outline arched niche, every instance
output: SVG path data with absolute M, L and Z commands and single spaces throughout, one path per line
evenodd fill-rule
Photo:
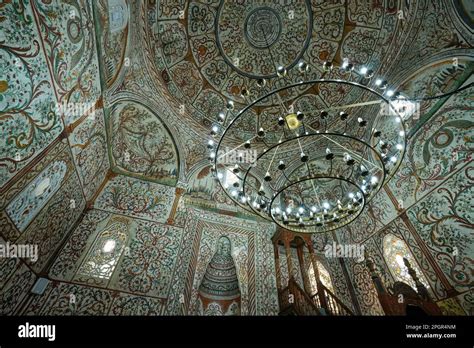
M 121 74 L 122 68 L 131 62 L 126 56 L 129 47 L 129 39 L 130 25 L 129 20 L 130 12 L 128 0 L 99 0 L 94 2 L 95 10 L 98 20 L 96 25 L 97 39 L 100 44 L 100 57 L 102 61 L 102 66 L 103 88 L 111 89 Z
M 113 171 L 120 174 L 175 187 L 180 173 L 180 157 L 175 140 L 168 128 L 160 118 L 148 108 L 141 104 L 131 101 L 119 101 L 111 106 L 108 112 L 107 123 L 109 154 Z
M 220 315 L 240 315 L 241 309 L 241 293 L 238 280 L 237 271 L 234 260 L 232 256 L 232 247 L 230 239 L 225 236 L 221 236 L 218 241 L 216 250 L 208 265 L 205 273 L 198 290 L 199 312 L 202 315 L 207 315 L 211 316 Z
M 404 264 L 403 258 L 406 258 L 410 263 L 412 267 L 416 272 L 420 280 L 427 289 L 429 289 L 429 284 L 413 255 L 404 241 L 393 234 L 387 234 L 383 240 L 383 255 L 385 260 L 392 275 L 396 281 L 400 281 L 405 283 L 412 287 L 415 291 L 417 289 L 414 281 L 408 272 L 407 268 Z

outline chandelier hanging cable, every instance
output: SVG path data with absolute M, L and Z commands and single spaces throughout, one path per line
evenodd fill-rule
M 266 80 L 262 78 L 253 80 L 253 85 L 241 88 L 241 97 L 247 105 L 236 113 L 234 102 L 230 99 L 226 105 L 226 110 L 219 113 L 217 122 L 211 126 L 211 138 L 208 142 L 213 175 L 230 198 L 242 208 L 292 231 L 311 233 L 325 232 L 339 228 L 353 222 L 362 212 L 365 206 L 396 172 L 403 158 L 406 146 L 406 137 L 403 114 L 408 112 L 411 104 L 407 98 L 388 88 L 388 83 L 380 78 L 374 78 L 372 70 L 367 67 L 356 68 L 346 59 L 339 67 L 329 62 L 324 63 L 324 78 L 314 78 L 308 74 L 309 66 L 303 60 L 298 63 L 296 76 L 291 79 L 285 66 L 276 66 L 264 27 L 261 27 L 270 61 L 276 70 L 277 78 Z M 358 102 L 347 105 L 332 104 L 323 107 L 299 102 L 305 91 L 343 93 L 348 87 L 358 93 Z M 345 75 L 344 79 L 332 77 L 337 69 Z M 277 113 L 270 114 L 265 110 L 270 104 Z M 294 96 L 285 102 L 281 95 Z M 254 151 L 255 156 L 248 156 L 249 151 Z

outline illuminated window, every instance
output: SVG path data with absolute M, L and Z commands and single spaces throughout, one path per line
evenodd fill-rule
M 413 116 L 418 115 L 420 111 L 420 107 L 419 103 L 408 100 L 405 96 L 400 96 L 400 97 L 390 102 L 390 105 L 386 103 L 381 103 L 381 114 L 395 117 L 399 116 L 403 119 L 407 119 Z
M 334 294 L 334 290 L 331 278 L 329 273 L 322 263 L 320 261 L 316 261 L 316 263 L 319 273 L 320 279 L 322 284 Z M 317 291 L 316 281 L 314 272 L 314 268 L 310 265 L 308 273 L 309 278 L 311 287 L 311 290 L 312 294 L 316 293 Z
M 404 264 L 403 258 L 406 258 L 409 262 L 411 266 L 416 272 L 421 282 L 427 288 L 429 288 L 429 284 L 424 276 L 417 263 L 404 241 L 393 235 L 387 234 L 383 241 L 383 252 L 385 260 L 389 267 L 390 271 L 395 279 L 405 283 L 416 289 L 416 285 L 415 283 L 409 274 L 407 268 Z
M 397 112 L 403 119 L 407 119 L 416 114 L 419 113 L 419 104 L 415 102 L 409 101 L 408 99 L 404 98 L 399 98 L 399 99 L 392 101 L 391 104 L 395 110 L 396 112 L 393 112 L 393 115 L 397 115 Z
M 128 231 L 128 223 L 121 221 L 114 221 L 106 227 L 104 231 L 100 232 L 89 251 L 78 271 L 79 275 L 102 279 L 110 279 L 123 252 L 127 241 Z

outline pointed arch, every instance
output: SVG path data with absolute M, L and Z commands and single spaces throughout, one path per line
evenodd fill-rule
M 334 287 L 333 284 L 332 279 L 329 272 L 326 267 L 325 267 L 321 261 L 317 260 L 316 263 L 319 273 L 320 279 L 322 284 L 333 293 L 335 293 Z M 312 294 L 317 292 L 316 278 L 315 276 L 314 269 L 311 264 L 308 269 L 308 274 L 310 282 L 311 290 Z
M 127 245 L 129 238 L 129 220 L 118 217 L 111 220 L 104 229 L 97 234 L 86 255 L 83 259 L 76 274 L 76 278 L 87 280 L 88 279 L 94 279 L 101 282 L 110 280 L 115 271 L 117 265 Z
M 416 290 L 416 284 L 409 274 L 407 268 L 404 264 L 403 258 L 406 258 L 410 263 L 412 267 L 416 272 L 420 280 L 426 288 L 429 288 L 429 284 L 413 255 L 404 241 L 398 237 L 392 234 L 387 234 L 383 240 L 383 256 L 394 279 L 406 283 Z
M 113 171 L 120 174 L 137 178 L 142 180 L 154 182 L 170 186 L 176 186 L 179 181 L 183 181 L 184 177 L 183 148 L 178 135 L 149 107 L 138 101 L 127 99 L 117 99 L 107 110 L 107 134 L 110 160 Z

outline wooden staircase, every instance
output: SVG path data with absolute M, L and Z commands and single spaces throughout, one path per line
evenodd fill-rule
M 277 286 L 280 310 L 279 315 L 291 315 L 308 316 L 321 315 L 338 316 L 355 315 L 352 311 L 334 294 L 321 283 L 317 262 L 317 256 L 314 250 L 310 234 L 298 233 L 281 228 L 278 228 L 272 238 L 275 260 L 276 284 Z M 282 269 L 280 259 L 280 249 L 283 245 L 284 251 L 284 256 L 286 260 L 287 273 L 289 277 L 288 283 L 282 283 Z M 303 288 L 295 281 L 294 274 L 297 269 L 292 256 L 291 250 L 296 248 L 297 260 L 302 278 Z M 315 284 L 311 282 L 308 272 L 310 266 L 315 273 L 310 277 L 314 277 Z M 310 293 L 314 287 L 318 291 L 312 295 Z M 309 255 L 305 256 L 305 247 Z M 309 264 L 307 261 L 307 256 L 309 256 Z
M 297 283 L 293 278 L 290 278 L 288 286 L 281 290 L 279 294 L 280 311 L 279 315 L 293 315 L 302 316 L 306 315 L 308 316 L 321 315 L 323 314 L 310 297 Z
M 329 315 L 333 316 L 338 315 L 354 315 L 352 311 L 334 294 L 320 283 L 318 285 L 319 292 L 311 296 L 302 289 L 293 278 L 289 278 L 288 286 L 282 289 L 279 293 L 280 315 L 312 316 L 319 315 Z
M 316 307 L 324 309 L 327 315 L 338 316 L 351 316 L 355 314 L 334 294 L 321 283 L 318 283 L 319 291 L 310 297 L 311 298 Z M 323 304 L 320 303 L 323 302 Z

